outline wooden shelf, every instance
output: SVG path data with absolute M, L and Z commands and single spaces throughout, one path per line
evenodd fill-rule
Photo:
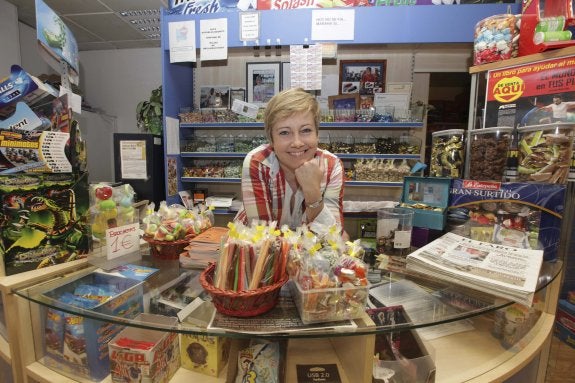
M 535 54 L 505 60 L 471 67 L 469 69 L 469 73 L 471 74 L 493 70 L 516 66 L 524 64 L 528 64 L 540 61 L 563 57 L 573 55 L 575 55 L 575 46 L 567 47 L 567 48 L 551 50 Z

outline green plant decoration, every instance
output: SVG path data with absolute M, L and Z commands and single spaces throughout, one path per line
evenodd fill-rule
M 155 135 L 161 135 L 163 130 L 163 111 L 162 90 L 162 85 L 152 91 L 149 99 L 138 103 L 137 108 L 137 121 L 139 129 L 145 132 L 149 132 Z

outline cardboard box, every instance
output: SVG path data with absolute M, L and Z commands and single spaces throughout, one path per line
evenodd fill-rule
M 575 332 L 562 325 L 561 323 L 556 322 L 555 325 L 554 331 L 554 335 L 562 341 L 572 347 L 575 348 Z
M 415 331 L 408 330 L 376 334 L 372 382 L 397 381 L 415 383 L 434 383 L 436 367 L 433 358 Z M 387 326 L 411 322 L 402 306 L 391 306 L 365 310 L 377 326 Z
M 69 173 L 51 174 L 20 174 L 0 175 L 0 200 L 2 204 L 0 208 L 0 237 L 2 262 L 0 262 L 0 276 L 14 274 L 86 257 L 91 248 L 91 237 L 88 223 L 88 174 L 84 173 L 78 175 Z
M 405 176 L 400 207 L 412 208 L 414 211 L 412 226 L 437 230 L 443 230 L 446 224 L 446 213 L 449 201 L 449 191 L 451 182 L 451 178 L 439 177 L 425 177 Z
M 575 305 L 570 303 L 566 300 L 560 299 L 558 303 L 558 309 L 556 315 L 556 321 L 565 327 L 571 332 L 575 333 Z
M 108 342 L 122 330 L 123 326 L 87 317 L 64 312 L 52 307 L 43 311 L 45 315 L 44 326 L 45 364 L 49 367 L 71 375 L 99 381 L 106 377 L 110 372 Z M 53 307 L 64 305 L 63 301 L 88 286 L 99 288 L 105 287 L 117 293 L 105 302 L 93 305 L 91 311 L 120 318 L 133 318 L 142 312 L 143 283 L 136 280 L 100 273 L 92 273 L 43 294 L 46 299 L 53 300 Z
M 551 261 L 556 259 L 560 236 L 561 226 L 565 202 L 565 186 L 556 184 L 528 183 L 507 183 L 454 179 L 450 191 L 450 203 L 448 211 L 448 222 L 460 225 L 464 225 L 463 232 L 472 239 L 521 248 L 540 249 L 544 250 L 544 261 Z
M 217 377 L 225 366 L 229 358 L 230 338 L 204 335 L 185 334 L 181 334 L 180 339 L 182 367 L 196 372 L 211 376 Z
M 113 382 L 123 383 L 127 382 L 156 383 L 167 383 L 180 367 L 179 341 L 177 332 L 156 331 L 137 327 L 125 327 L 108 345 L 110 363 L 111 377 Z M 159 315 L 149 314 L 140 314 L 134 319 L 146 323 L 156 323 L 162 326 L 176 326 L 179 321 L 175 318 L 171 318 Z M 155 344 L 149 349 L 141 349 L 122 346 L 124 339 L 136 342 L 149 342 Z

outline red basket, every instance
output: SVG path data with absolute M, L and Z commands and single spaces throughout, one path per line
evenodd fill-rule
M 168 260 L 172 260 L 179 259 L 180 254 L 185 251 L 185 248 L 190 244 L 189 239 L 183 239 L 175 241 L 160 241 L 149 238 L 143 237 L 150 245 L 151 252 L 152 256 L 162 259 Z
M 210 295 L 213 303 L 217 311 L 223 314 L 238 317 L 253 317 L 264 313 L 272 309 L 277 303 L 281 287 L 286 283 L 289 278 L 285 274 L 280 281 L 272 285 L 267 286 L 252 290 L 238 292 L 230 290 L 223 290 L 213 286 L 213 278 L 216 265 L 211 263 L 200 275 L 200 282 L 202 286 Z

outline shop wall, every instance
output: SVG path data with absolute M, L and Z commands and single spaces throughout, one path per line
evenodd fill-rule
M 0 0 L 0 79 L 7 75 L 8 75 L 12 64 L 20 64 L 20 46 L 18 36 L 17 7 L 3 0 Z
M 136 108 L 138 103 L 149 98 L 151 90 L 161 85 L 161 59 L 160 48 L 145 48 L 143 49 L 103 50 L 93 51 L 80 51 L 81 70 L 80 77 L 85 99 L 90 106 L 107 114 L 116 116 L 118 132 L 125 133 L 138 133 L 136 122 Z
M 29 73 L 35 76 L 39 76 L 42 74 L 56 74 L 57 72 L 48 65 L 41 57 L 37 48 L 36 29 L 33 28 L 22 23 L 18 23 L 21 64 L 24 69 Z

